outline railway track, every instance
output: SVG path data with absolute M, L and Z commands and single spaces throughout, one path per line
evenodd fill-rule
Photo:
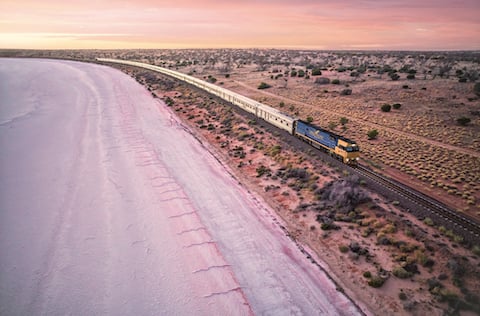
M 361 165 L 350 167 L 358 174 L 377 183 L 414 204 L 420 206 L 437 219 L 448 224 L 457 234 L 459 234 L 468 240 L 478 243 L 480 242 L 480 225 L 475 221 L 451 209 L 440 202 L 399 182 L 379 174 Z

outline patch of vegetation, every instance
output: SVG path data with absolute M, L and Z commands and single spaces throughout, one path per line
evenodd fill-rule
M 175 103 L 173 99 L 171 97 L 167 96 L 165 100 L 166 105 L 169 106 L 173 106 Z
M 337 84 L 336 85 L 340 84 L 340 80 L 338 79 L 334 79 L 330 82 L 333 84 Z
M 329 78 L 324 77 L 320 77 L 315 79 L 314 83 L 319 84 L 329 84 L 331 82 Z
M 393 108 L 399 110 L 402 105 L 399 103 L 394 103 L 392 106 Z
M 345 253 L 347 253 L 349 251 L 349 247 L 345 245 L 340 245 L 339 248 L 340 252 Z
M 322 75 L 322 72 L 320 68 L 316 67 L 312 69 L 311 75 L 314 76 L 318 76 Z
M 475 84 L 473 88 L 473 92 L 478 96 L 480 96 L 480 82 L 479 82 L 475 83 Z
M 375 288 L 380 288 L 385 283 L 385 279 L 377 275 L 378 276 L 372 276 L 368 282 L 368 285 Z
M 389 104 L 383 104 L 381 107 L 381 111 L 386 112 L 390 112 L 391 110 L 391 105 Z
M 258 177 L 262 177 L 264 175 L 271 175 L 271 169 L 263 165 L 260 165 L 260 166 L 256 168 L 257 176 Z
M 405 279 L 411 277 L 412 275 L 413 274 L 409 272 L 404 269 L 403 267 L 398 266 L 394 268 L 392 272 L 393 275 L 401 279 Z
M 431 218 L 427 217 L 423 220 L 424 224 L 425 224 L 429 226 L 433 226 L 434 224 L 433 220 Z
M 458 125 L 464 126 L 468 125 L 471 121 L 471 119 L 467 117 L 461 116 L 463 117 L 461 117 L 456 120 Z
M 258 89 L 267 89 L 271 87 L 272 86 L 264 82 L 261 82 L 259 86 L 258 85 Z
M 376 129 L 372 129 L 374 130 L 369 130 L 371 131 L 367 132 L 368 139 L 371 140 L 376 139 L 378 135 L 378 131 Z
M 207 81 L 211 83 L 215 83 L 217 80 L 216 78 L 210 75 L 209 75 L 207 79 Z

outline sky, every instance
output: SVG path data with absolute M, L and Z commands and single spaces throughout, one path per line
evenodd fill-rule
M 0 48 L 45 49 L 125 49 L 148 48 L 276 48 L 342 50 L 480 50 L 480 0 L 237 0 L 177 0 L 171 1 L 153 0 L 0 0 Z

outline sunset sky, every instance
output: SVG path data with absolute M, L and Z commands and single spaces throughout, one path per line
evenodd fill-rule
M 177 0 L 173 1 L 155 0 L 42 0 L 0 0 L 0 48 L 60 49 L 65 48 L 113 48 L 276 48 L 366 50 L 480 50 L 480 0 L 268 0 L 244 0 L 240 1 L 216 0 Z

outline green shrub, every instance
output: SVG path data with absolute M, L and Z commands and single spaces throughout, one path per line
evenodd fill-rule
M 397 81 L 400 77 L 399 75 L 393 72 L 392 71 L 389 75 L 392 80 L 393 81 Z
M 377 288 L 381 287 L 384 283 L 385 281 L 386 280 L 379 276 L 372 276 L 368 282 L 368 285 L 372 287 Z
M 391 108 L 391 105 L 389 104 L 384 104 L 381 106 L 381 110 L 384 112 L 390 112 Z
M 376 129 L 372 129 L 374 130 L 371 130 L 367 133 L 368 139 L 373 140 L 371 139 L 376 139 L 377 135 L 378 137 L 378 131 Z
M 425 224 L 429 226 L 433 226 L 434 224 L 433 220 L 431 218 L 427 217 L 423 220 L 424 224 Z
M 349 251 L 349 247 L 345 245 L 340 245 L 339 248 L 340 252 L 345 253 L 347 253 Z
M 271 170 L 267 167 L 263 165 L 262 165 L 257 168 L 256 167 L 257 177 L 261 177 L 265 174 L 270 174 L 271 172 Z
M 411 273 L 407 271 L 403 268 L 399 266 L 398 266 L 394 268 L 392 272 L 394 276 L 395 276 L 401 279 L 405 279 L 411 277 L 412 275 Z
M 336 85 L 340 84 L 340 80 L 338 79 L 334 79 L 330 82 L 333 84 L 338 84 Z
M 209 74 L 207 81 L 211 83 L 214 83 L 218 80 L 216 78 L 210 75 Z
M 473 92 L 478 96 L 480 96 L 480 82 L 478 82 L 474 85 L 473 90 Z
M 461 117 L 456 120 L 459 125 L 464 126 L 468 125 L 471 121 L 471 119 L 467 117 Z
M 321 69 L 319 68 L 313 68 L 312 71 L 312 76 L 318 76 L 322 75 Z
M 258 89 L 266 89 L 271 87 L 272 86 L 264 82 L 261 82 L 259 86 L 258 85 Z
M 306 119 L 306 120 L 308 123 L 312 123 L 314 119 L 313 118 L 312 116 L 308 116 Z
M 472 248 L 472 253 L 476 255 L 476 256 L 480 256 L 480 246 L 478 245 L 474 245 Z
M 406 300 L 407 299 L 407 295 L 403 292 L 400 292 L 399 295 L 399 299 L 402 300 Z
M 367 278 L 371 278 L 371 272 L 369 271 L 365 271 L 363 274 L 364 277 Z
M 391 106 L 395 109 L 399 109 L 401 106 L 401 104 L 400 103 L 396 103 Z

